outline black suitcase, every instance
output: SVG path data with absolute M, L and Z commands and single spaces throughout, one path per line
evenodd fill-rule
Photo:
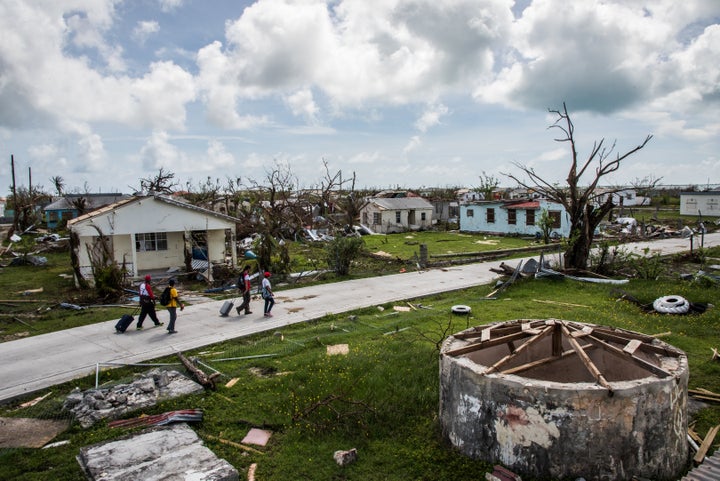
M 220 314 L 223 318 L 224 317 L 228 316 L 230 312 L 234 305 L 234 301 L 228 300 L 223 303 L 223 304 L 220 309 Z
M 124 333 L 126 330 L 134 320 L 134 316 L 125 313 L 115 325 L 116 333 Z

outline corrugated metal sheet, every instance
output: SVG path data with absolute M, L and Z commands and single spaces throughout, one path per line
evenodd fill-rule
M 711 456 L 706 456 L 703 462 L 699 466 L 692 469 L 686 476 L 681 479 L 681 481 L 720 481 L 720 449 Z

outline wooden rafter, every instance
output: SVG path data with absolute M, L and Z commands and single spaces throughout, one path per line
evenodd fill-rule
M 539 334 L 535 335 L 522 345 L 518 348 L 513 350 L 510 354 L 504 357 L 488 368 L 484 373 L 489 374 L 497 370 L 501 366 L 505 364 L 527 349 L 541 340 L 552 332 L 553 328 L 552 326 L 548 326 L 541 332 Z
M 561 328 L 568 341 L 580 358 L 587 369 L 600 385 L 607 389 L 612 393 L 612 389 L 608 382 L 589 357 L 577 340 L 571 336 L 568 328 L 564 323 Z

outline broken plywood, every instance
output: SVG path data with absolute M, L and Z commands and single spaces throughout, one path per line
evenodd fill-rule
M 0 448 L 18 448 L 22 447 L 39 448 L 43 446 L 57 435 L 66 430 L 69 424 L 67 421 L 57 420 L 46 420 L 30 418 L 6 418 L 0 418 Z
M 327 355 L 347 355 L 349 352 L 349 344 L 339 344 L 337 345 L 328 345 L 326 349 Z
M 270 438 L 272 433 L 269 431 L 256 428 L 251 428 L 250 430 L 241 442 L 244 444 L 252 444 L 262 446 L 266 445 Z

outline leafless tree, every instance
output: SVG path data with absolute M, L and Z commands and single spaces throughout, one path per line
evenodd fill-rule
M 642 143 L 622 154 L 618 153 L 611 159 L 616 144 L 605 147 L 604 139 L 595 142 L 587 159 L 583 161 L 579 160 L 577 151 L 573 124 L 564 102 L 562 110 L 549 110 L 558 117 L 549 128 L 559 130 L 562 134 L 556 141 L 569 143 L 571 154 L 571 163 L 565 185 L 555 185 L 544 179 L 530 167 L 514 163 L 530 180 L 525 180 L 513 174 L 505 174 L 523 187 L 536 190 L 548 199 L 562 204 L 570 217 L 570 235 L 564 257 L 564 264 L 566 268 L 586 269 L 595 229 L 614 207 L 612 195 L 607 195 L 603 203 L 597 203 L 598 194 L 596 192 L 599 182 L 605 176 L 618 170 L 623 160 L 644 148 L 653 136 L 648 134 Z M 594 175 L 586 186 L 582 184 L 583 175 L 594 166 Z
M 141 191 L 148 192 L 152 192 L 164 194 L 172 194 L 179 184 L 174 180 L 176 175 L 172 172 L 166 171 L 162 166 L 155 176 L 141 179 L 140 182 Z
M 325 216 L 329 211 L 334 211 L 338 210 L 344 212 L 344 216 L 343 224 L 352 226 L 359 217 L 360 212 L 367 202 L 367 197 L 358 192 L 356 185 L 357 179 L 356 172 L 353 171 L 349 178 L 344 178 L 342 170 L 339 170 L 332 175 L 327 161 L 323 158 L 323 163 L 325 170 L 325 175 L 321 183 L 320 195 L 321 215 Z

